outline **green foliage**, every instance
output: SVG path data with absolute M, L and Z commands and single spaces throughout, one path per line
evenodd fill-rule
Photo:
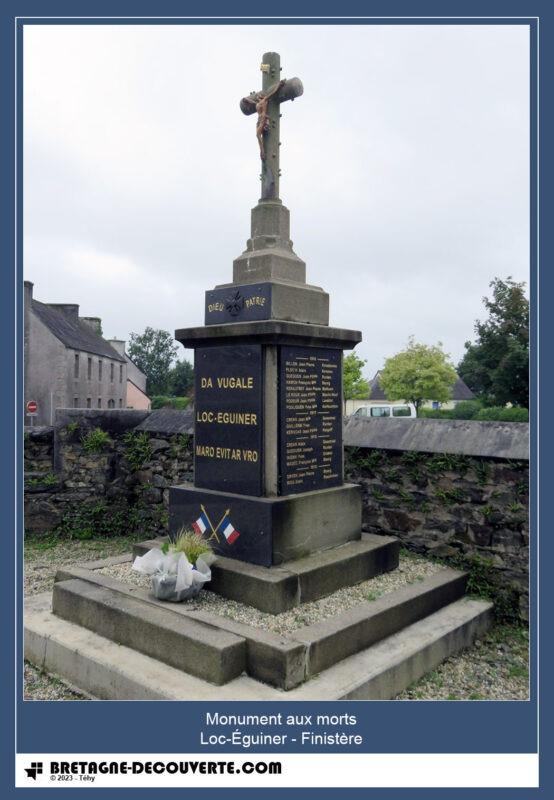
M 386 360 L 385 365 L 380 374 L 379 381 L 389 401 L 398 400 L 413 403 L 418 414 L 421 406 L 427 399 L 445 402 L 451 398 L 452 388 L 457 378 L 456 371 L 441 348 L 441 344 L 430 346 L 415 342 L 412 336 L 405 350 Z
M 139 508 L 127 506 L 115 507 L 104 500 L 75 506 L 66 512 L 55 532 L 58 538 L 85 540 L 100 538 L 127 536 L 135 532 L 142 522 Z
M 43 475 L 36 478 L 30 478 L 25 480 L 26 486 L 31 488 L 42 487 L 47 487 L 54 486 L 58 484 L 58 479 L 56 475 L 52 472 L 48 472 Z
M 370 389 L 369 382 L 362 377 L 362 369 L 367 362 L 360 358 L 353 352 L 343 358 L 343 395 L 345 400 L 352 399 L 368 399 L 370 394 Z
M 482 404 L 478 399 L 458 402 L 452 410 L 451 408 L 452 419 L 469 420 L 475 418 L 482 408 Z
M 447 472 L 457 472 L 463 475 L 469 470 L 470 463 L 469 458 L 463 455 L 445 453 L 434 455 L 428 458 L 426 465 L 429 472 L 436 474 Z
M 496 621 L 513 624 L 518 622 L 519 618 L 518 598 L 517 594 L 513 589 L 506 585 L 491 559 L 485 558 L 477 554 L 460 555 L 446 559 L 447 563 L 454 568 L 468 572 L 467 594 L 489 600 L 494 603 L 493 611 Z
M 73 434 L 78 430 L 79 426 L 78 422 L 74 421 L 76 422 L 71 422 L 66 425 L 65 428 L 68 433 Z
M 445 489 L 438 487 L 435 491 L 435 496 L 443 505 L 448 506 L 458 503 L 464 502 L 466 498 L 464 493 L 460 488 Z
M 183 398 L 192 393 L 194 385 L 194 370 L 192 364 L 186 360 L 182 360 L 177 362 L 169 374 L 168 389 L 171 395 L 178 397 Z
M 156 395 L 151 398 L 151 407 L 153 410 L 167 407 L 179 410 L 184 410 L 189 406 L 190 400 L 188 397 L 176 397 L 160 395 Z
M 123 436 L 123 441 L 125 445 L 125 457 L 131 468 L 134 472 L 140 469 L 152 458 L 152 448 L 149 436 L 147 432 L 129 431 Z
M 516 422 L 529 422 L 529 413 L 527 408 L 519 407 L 510 407 L 492 406 L 480 410 L 474 419 L 481 421 L 493 421 Z
M 85 451 L 92 453 L 97 453 L 101 452 L 112 445 L 112 441 L 107 432 L 97 427 L 84 434 L 81 438 L 81 443 Z
M 490 475 L 490 467 L 489 463 L 484 460 L 474 459 L 472 463 L 473 469 L 476 475 L 478 483 L 481 486 L 487 483 Z
M 167 393 L 169 387 L 171 367 L 178 350 L 172 335 L 167 331 L 146 327 L 143 334 L 131 333 L 128 348 L 129 356 L 137 366 L 147 377 L 147 394 L 151 395 Z
M 194 565 L 199 557 L 212 552 L 211 546 L 208 542 L 192 531 L 184 528 L 179 531 L 176 540 L 172 543 L 166 543 L 162 549 L 164 553 L 173 552 L 184 553 L 191 564 Z
M 475 325 L 476 342 L 465 342 L 466 351 L 458 367 L 459 374 L 471 389 L 483 399 L 487 405 L 503 406 L 508 403 L 528 408 L 529 396 L 529 302 L 524 294 L 525 283 L 517 283 L 509 277 L 505 280 L 496 278 L 490 283 L 493 293 L 492 299 L 484 297 L 483 302 L 490 316 L 483 322 L 476 320 Z

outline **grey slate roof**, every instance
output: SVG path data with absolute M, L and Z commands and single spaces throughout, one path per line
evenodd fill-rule
M 169 408 L 162 408 L 151 411 L 145 419 L 137 426 L 137 430 L 147 431 L 151 433 L 157 433 L 169 435 L 179 433 L 190 434 L 194 434 L 194 411 L 191 407 L 184 410 L 180 410 Z
M 79 318 L 54 309 L 43 303 L 33 300 L 32 305 L 33 311 L 54 336 L 62 342 L 66 347 L 102 356 L 116 361 L 125 363 L 125 358 L 121 355 L 105 340 L 98 334 L 94 332 L 90 326 L 83 322 Z
M 452 400 L 456 401 L 469 400 L 475 399 L 475 395 L 469 388 L 462 379 L 458 376 L 453 388 L 452 396 Z M 386 401 L 387 399 L 385 394 L 379 383 L 379 373 L 378 371 L 370 383 L 371 390 L 369 399 Z M 433 398 L 428 398 L 428 400 L 433 400 Z

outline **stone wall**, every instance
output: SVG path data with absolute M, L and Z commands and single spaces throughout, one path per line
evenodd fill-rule
M 499 604 L 527 619 L 529 550 L 527 426 L 522 423 L 478 423 L 435 420 L 398 421 L 364 420 L 362 428 L 356 420 L 356 432 L 345 425 L 345 468 L 347 480 L 363 485 L 363 531 L 398 536 L 406 548 L 471 569 L 474 591 L 491 582 L 496 586 Z M 31 477 L 25 488 L 25 528 L 39 535 L 52 531 L 83 538 L 105 535 L 144 533 L 144 539 L 167 530 L 168 486 L 193 480 L 193 412 L 162 409 L 154 412 L 69 410 L 57 413 L 55 428 L 28 432 L 25 441 L 25 467 Z M 43 485 L 36 473 L 48 476 Z

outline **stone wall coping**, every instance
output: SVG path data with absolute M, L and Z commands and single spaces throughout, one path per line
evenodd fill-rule
M 411 419 L 374 419 L 350 416 L 344 420 L 344 446 L 400 451 L 415 451 L 431 453 L 449 453 L 480 457 L 520 460 L 529 460 L 529 423 L 463 420 Z M 88 409 L 57 409 L 56 414 L 56 429 L 82 418 L 91 426 L 98 426 L 115 433 L 131 429 L 163 435 L 194 434 L 194 407 L 183 410 L 166 408 L 150 411 L 143 411 L 127 409 L 116 410 Z M 33 439 L 48 438 L 52 429 L 44 428 L 32 435 Z
M 529 460 L 529 423 L 464 420 L 407 419 L 399 418 L 395 419 L 365 418 L 351 416 L 344 421 L 344 445 L 387 450 L 414 451 L 433 453 L 450 453 L 472 456 L 519 460 Z

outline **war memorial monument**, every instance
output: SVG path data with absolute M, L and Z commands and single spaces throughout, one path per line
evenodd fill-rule
M 261 62 L 262 90 L 240 100 L 241 112 L 252 118 L 261 168 L 261 197 L 251 213 L 251 234 L 245 250 L 233 263 L 232 281 L 206 291 L 204 325 L 175 331 L 176 339 L 195 352 L 194 483 L 169 489 L 169 537 L 188 527 L 209 541 L 217 555 L 206 590 L 243 607 L 245 622 L 213 606 L 162 602 L 146 590 L 111 577 L 101 570 L 113 562 L 132 561 L 133 555 L 59 570 L 51 602 L 41 594 L 27 603 L 26 657 L 96 697 L 109 699 L 286 700 L 388 699 L 485 631 L 490 622 L 491 603 L 465 597 L 467 575 L 449 568 L 439 569 L 423 579 L 309 624 L 300 622 L 285 634 L 271 630 L 263 616 L 286 613 L 397 568 L 400 542 L 394 537 L 362 533 L 361 487 L 344 482 L 342 428 L 342 353 L 361 342 L 361 332 L 329 326 L 329 297 L 322 288 L 306 283 L 306 265 L 294 251 L 290 237 L 289 212 L 279 197 L 280 110 L 304 93 L 300 79 L 282 80 L 279 54 L 265 53 Z M 134 555 L 141 555 L 160 543 L 158 539 L 136 545 Z M 249 610 L 259 614 L 255 623 Z

